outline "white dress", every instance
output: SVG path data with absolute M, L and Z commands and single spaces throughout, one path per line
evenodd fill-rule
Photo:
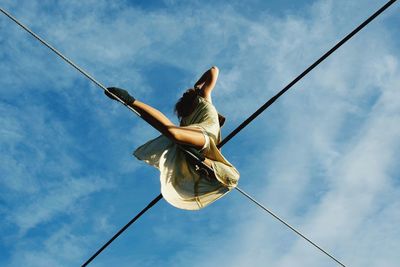
M 166 201 L 178 208 L 190 210 L 198 210 L 208 205 L 223 196 L 237 185 L 239 177 L 239 173 L 233 165 L 227 161 L 216 146 L 221 140 L 220 128 L 218 118 L 218 113 L 214 106 L 203 97 L 197 96 L 196 100 L 197 104 L 195 109 L 189 116 L 185 117 L 181 120 L 181 126 L 186 126 L 200 128 L 203 132 L 207 140 L 206 145 L 200 152 L 207 158 L 211 160 L 213 169 L 217 180 L 213 179 L 211 181 L 202 174 L 196 171 L 195 165 L 188 160 L 186 155 L 176 144 L 166 137 L 162 135 L 154 139 L 149 141 L 135 150 L 134 155 L 139 159 L 159 169 L 160 171 L 161 192 Z

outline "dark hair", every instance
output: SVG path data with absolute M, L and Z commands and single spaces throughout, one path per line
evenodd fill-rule
M 193 110 L 193 106 L 197 95 L 198 95 L 198 92 L 193 88 L 191 88 L 186 90 L 186 91 L 183 95 L 177 102 L 175 105 L 174 111 L 177 115 L 180 121 L 183 117 L 190 115 Z

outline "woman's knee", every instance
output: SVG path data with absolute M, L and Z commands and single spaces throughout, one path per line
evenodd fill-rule
M 184 128 L 180 127 L 170 127 L 168 130 L 170 137 L 173 141 L 177 143 L 182 144 L 190 145 L 198 147 L 203 147 L 205 142 L 205 139 L 201 131 L 202 130 Z
M 183 139 L 182 134 L 178 128 L 176 127 L 169 127 L 168 129 L 168 133 L 171 139 L 175 142 L 180 143 L 182 139 Z

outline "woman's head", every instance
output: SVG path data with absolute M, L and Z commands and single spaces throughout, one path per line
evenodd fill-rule
M 176 104 L 174 110 L 180 120 L 181 119 L 189 115 L 192 113 L 195 107 L 194 106 L 196 98 L 196 97 L 198 93 L 194 88 L 191 88 L 186 90 Z

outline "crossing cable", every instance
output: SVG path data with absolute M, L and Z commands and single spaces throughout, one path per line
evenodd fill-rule
M 397 0 L 392 0 L 388 2 L 370 17 L 349 34 L 302 73 L 277 94 L 269 100 L 224 139 L 217 147 L 221 147 L 259 115 L 303 77 L 353 36 L 379 15 Z M 0 7 L 0 11 L 20 26 L 59 56 L 93 82 L 105 91 L 107 91 L 121 103 L 139 116 L 141 115 L 138 112 L 128 105 L 117 96 L 107 90 L 107 88 L 100 83 L 53 47 L 21 23 L 7 12 Z M 266 208 L 249 195 L 239 188 L 235 188 L 241 193 L 281 222 L 307 241 L 341 265 L 344 266 L 341 262 L 336 259 L 324 250 L 318 246 L 295 229 Z M 86 266 L 91 261 L 104 249 L 135 221 L 162 198 L 161 194 L 150 203 L 136 216 L 115 235 L 82 266 Z M 201 164 L 205 167 L 209 167 L 199 159 L 195 158 Z
M 305 76 L 318 65 L 322 62 L 357 33 L 378 16 L 383 12 L 390 6 L 398 0 L 389 1 L 367 19 L 351 32 L 340 41 L 332 48 L 324 54 L 304 71 L 293 80 L 287 85 L 283 89 L 270 99 L 251 115 L 244 121 L 225 138 L 218 146 L 222 146 L 237 134 L 258 116 L 270 106 L 281 96 L 286 92 L 294 85 Z
M 56 54 L 73 67 L 103 90 L 106 91 L 122 104 L 124 105 L 140 117 L 142 116 L 134 109 L 128 105 L 121 99 L 116 95 L 111 92 L 103 85 L 95 79 L 89 74 L 77 65 L 51 45 L 48 43 L 19 21 L 9 13 L 2 8 L 0 7 L 1 12 L 12 20 L 30 34 L 44 45 L 54 52 Z
M 237 190 L 251 201 L 257 205 L 262 209 L 267 212 L 272 216 L 290 229 L 305 240 L 318 249 L 337 263 L 342 266 L 345 267 L 345 265 L 329 253 L 304 235 L 281 218 L 269 209 L 255 199 L 247 193 L 238 187 L 234 188 Z
M 147 206 L 132 219 L 123 227 L 108 241 L 81 266 L 84 267 L 86 266 L 95 258 L 109 245 L 121 234 L 131 225 L 138 219 L 148 210 L 152 207 L 160 200 L 163 198 L 162 194 L 159 194 L 156 198 L 151 201 Z
M 397 0 L 392 0 L 388 2 L 378 10 L 340 41 L 306 69 L 274 96 L 271 98 L 257 110 L 244 121 L 228 135 L 217 145 L 219 149 L 230 140 L 270 106 L 280 97 L 299 81 L 316 67 L 350 39 L 372 21 L 382 13 Z M 339 261 L 325 250 L 316 244 L 293 227 L 248 194 L 238 187 L 235 187 L 239 192 L 286 226 L 332 259 L 342 266 L 346 266 Z M 92 260 L 116 238 L 134 222 L 138 216 L 137 216 L 132 220 L 119 231 L 98 251 L 82 266 L 85 266 Z M 161 193 L 139 214 L 141 215 L 162 198 Z M 206 165 L 195 155 L 190 155 L 205 168 L 212 172 L 213 170 Z

